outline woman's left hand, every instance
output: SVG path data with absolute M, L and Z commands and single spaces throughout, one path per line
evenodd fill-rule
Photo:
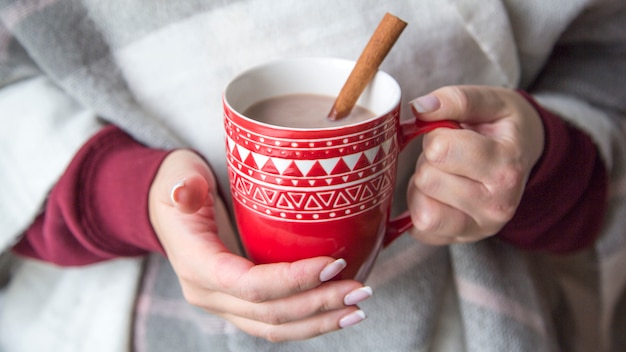
M 529 174 L 543 153 L 544 145 L 544 130 L 542 121 L 534 108 L 522 95 L 510 89 L 480 86 L 452 86 L 442 88 L 410 102 L 413 112 L 418 119 L 426 121 L 447 120 L 457 120 L 464 128 L 456 130 L 440 128 L 425 135 L 423 139 L 423 151 L 418 160 L 408 190 L 408 204 L 413 224 L 410 232 L 413 237 L 425 243 L 436 245 L 477 241 L 495 234 L 512 218 L 521 200 Z

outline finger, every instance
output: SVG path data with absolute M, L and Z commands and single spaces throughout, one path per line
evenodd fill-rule
M 442 171 L 465 177 L 478 181 L 482 181 L 494 174 L 494 170 L 499 164 L 492 161 L 497 160 L 498 146 L 494 140 L 473 131 L 467 130 L 457 130 L 439 129 L 431 132 L 425 135 L 422 142 L 423 150 L 423 155 L 429 163 L 433 164 Z
M 508 114 L 508 103 L 507 99 L 512 93 L 510 90 L 502 88 L 479 86 L 448 86 L 436 90 L 425 96 L 415 99 L 410 103 L 415 110 L 420 114 L 420 119 L 427 121 L 451 119 L 464 123 L 478 123 L 494 121 Z
M 437 201 L 429 199 L 432 203 L 427 214 L 420 214 L 420 209 L 425 209 L 425 207 L 418 208 L 415 212 L 411 212 L 412 219 L 414 226 L 409 229 L 409 234 L 417 240 L 423 243 L 436 246 L 470 242 L 479 240 L 487 236 L 482 232 L 477 230 L 479 229 L 469 216 L 455 209 Z M 431 210 L 435 208 L 441 208 L 436 211 Z M 421 204 L 427 203 L 422 201 Z
M 309 290 L 334 277 L 346 267 L 346 262 L 342 259 L 336 260 L 329 257 L 319 257 L 306 259 L 290 263 L 278 263 L 258 265 L 250 265 L 251 263 L 243 258 L 227 253 L 221 253 L 213 257 L 213 263 L 209 265 L 213 270 L 208 275 L 207 280 L 212 281 L 215 287 L 234 296 L 250 302 L 263 302 L 286 297 Z
M 172 249 L 167 253 L 173 263 L 177 263 L 176 268 L 187 299 L 193 304 L 202 305 L 203 298 L 197 294 L 197 288 L 224 292 L 247 301 L 260 302 L 289 296 L 315 287 L 333 278 L 347 266 L 343 259 L 336 260 L 329 257 L 321 257 L 311 258 L 291 263 L 281 263 L 256 265 L 247 259 L 229 251 L 216 232 L 215 221 L 210 221 L 215 210 L 213 206 L 205 206 L 193 214 L 182 214 L 184 227 L 175 222 L 166 224 L 180 233 L 169 242 L 175 241 L 175 245 L 163 245 Z
M 481 182 L 469 178 L 445 172 L 427 162 L 424 158 L 419 158 L 416 170 L 411 180 L 411 186 L 422 194 L 461 212 L 468 217 L 465 231 L 473 231 L 473 233 L 485 236 L 497 232 L 513 215 L 521 197 L 521 190 L 515 187 L 516 182 L 510 181 L 501 182 L 501 185 L 496 187 L 490 178 Z M 511 186 L 501 187 L 507 182 Z M 505 174 L 501 170 L 499 174 Z
M 355 281 L 337 281 L 331 282 L 306 292 L 285 298 L 261 303 L 253 303 L 219 292 L 212 292 L 207 294 L 207 305 L 202 308 L 214 313 L 230 314 L 273 325 L 278 325 L 294 321 L 302 320 L 320 313 L 344 308 L 349 305 L 355 305 L 372 296 L 372 290 Z
M 176 183 L 172 188 L 170 195 L 171 200 L 176 208 L 181 212 L 189 214 L 197 211 L 209 200 L 209 186 L 207 180 L 199 174 L 193 174 L 188 176 L 184 179 Z
M 216 188 L 216 182 L 214 176 L 206 162 L 197 154 L 189 150 L 183 149 L 172 151 L 160 165 L 168 165 L 160 168 L 155 179 L 160 181 L 154 190 L 159 201 L 168 204 L 175 205 L 177 202 L 185 209 L 196 206 L 208 192 L 213 192 Z
M 409 188 L 408 201 L 408 205 L 413 227 L 410 234 L 415 238 L 423 242 L 434 245 L 439 245 L 452 243 L 455 237 L 465 234 L 475 233 L 477 226 L 473 219 L 468 215 L 459 210 L 426 195 L 413 186 Z
M 242 256 L 242 254 L 237 235 L 225 205 L 221 198 L 210 195 L 209 196 L 212 200 L 213 208 L 215 215 L 215 220 L 217 227 L 216 231 L 218 236 L 229 252 Z
M 302 320 L 279 325 L 273 325 L 239 317 L 226 314 L 222 316 L 231 322 L 241 330 L 251 335 L 263 338 L 272 342 L 281 342 L 307 339 L 354 325 L 365 319 L 366 315 L 356 307 L 348 307 L 341 309 L 329 312 L 322 313 L 310 318 Z
M 491 200 L 491 195 L 488 189 L 480 182 L 467 177 L 448 172 L 438 168 L 430 163 L 424 158 L 420 158 L 417 163 L 416 170 L 411 180 L 411 185 L 422 194 L 470 215 L 477 215 L 477 211 L 487 205 Z
M 423 138 L 423 156 L 417 164 L 422 167 L 417 171 L 416 186 L 431 196 L 472 215 L 479 224 L 486 224 L 484 220 L 488 218 L 493 221 L 508 221 L 519 203 L 523 190 L 528 171 L 523 165 L 513 148 L 505 148 L 495 140 L 470 131 L 458 131 L 454 134 L 444 130 L 433 132 Z

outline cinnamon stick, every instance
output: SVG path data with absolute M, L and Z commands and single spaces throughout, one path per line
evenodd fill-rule
M 332 120 L 336 120 L 348 116 L 362 92 L 378 70 L 378 68 L 393 46 L 408 23 L 389 13 L 386 13 L 361 54 L 347 80 L 341 90 L 328 116 Z

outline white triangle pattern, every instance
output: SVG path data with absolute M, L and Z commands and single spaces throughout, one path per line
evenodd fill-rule
M 341 159 L 347 165 L 350 171 L 354 171 L 357 164 L 361 157 L 365 156 L 369 163 L 373 163 L 381 148 L 386 156 L 391 151 L 394 144 L 395 137 L 391 137 L 379 146 L 374 147 L 364 151 L 344 156 L 317 160 L 287 159 L 283 158 L 271 157 L 251 151 L 240 145 L 236 144 L 230 137 L 227 142 L 229 144 L 228 148 L 232 151 L 236 147 L 242 162 L 245 162 L 249 155 L 251 154 L 259 169 L 262 169 L 270 159 L 280 175 L 283 175 L 287 168 L 294 163 L 302 175 L 307 175 L 318 161 L 320 165 L 329 176 Z
M 392 144 L 392 139 L 389 139 L 384 142 L 383 142 L 381 146 L 385 154 L 388 154 Z
M 343 159 L 346 164 L 350 169 L 350 170 L 354 170 L 354 168 L 356 165 L 356 164 L 360 158 L 361 153 L 357 153 L 346 156 L 344 156 Z
M 315 163 L 315 160 L 294 160 L 296 165 L 299 169 L 302 174 L 305 175 L 309 172 Z
M 290 166 L 292 161 L 288 159 L 276 158 L 272 158 L 272 160 L 276 168 L 281 175 L 284 174 L 285 170 Z
M 370 163 L 372 163 L 377 154 L 380 149 L 380 147 L 378 146 L 376 147 L 375 147 L 365 151 L 364 153 Z
M 336 166 L 340 159 L 339 157 L 335 157 L 337 158 L 323 159 L 318 160 L 323 169 L 325 170 L 327 174 L 331 174 L 332 171 Z
M 262 168 L 267 162 L 270 158 L 269 156 L 264 155 L 252 152 L 252 155 L 257 165 L 258 166 Z
M 249 150 L 239 145 L 237 145 L 237 150 L 240 156 L 241 160 L 241 161 L 245 161 L 250 153 L 251 153 Z

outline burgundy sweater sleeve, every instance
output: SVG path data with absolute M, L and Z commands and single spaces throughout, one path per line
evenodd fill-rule
M 543 121 L 546 135 L 544 153 L 531 173 L 525 192 L 517 211 L 512 220 L 501 230 L 499 237 L 522 248 L 560 253 L 572 252 L 589 246 L 596 238 L 600 231 L 606 207 L 608 180 L 607 171 L 591 138 L 580 130 L 566 123 L 556 115 L 543 108 L 526 93 L 519 91 L 535 108 Z
M 167 151 L 148 148 L 138 143 L 115 126 L 107 126 L 92 138 L 81 148 L 51 192 L 44 209 L 13 249 L 16 253 L 65 266 L 89 264 L 121 256 L 136 256 L 155 251 L 164 253 L 149 220 L 148 209 L 148 194 L 153 179 Z

